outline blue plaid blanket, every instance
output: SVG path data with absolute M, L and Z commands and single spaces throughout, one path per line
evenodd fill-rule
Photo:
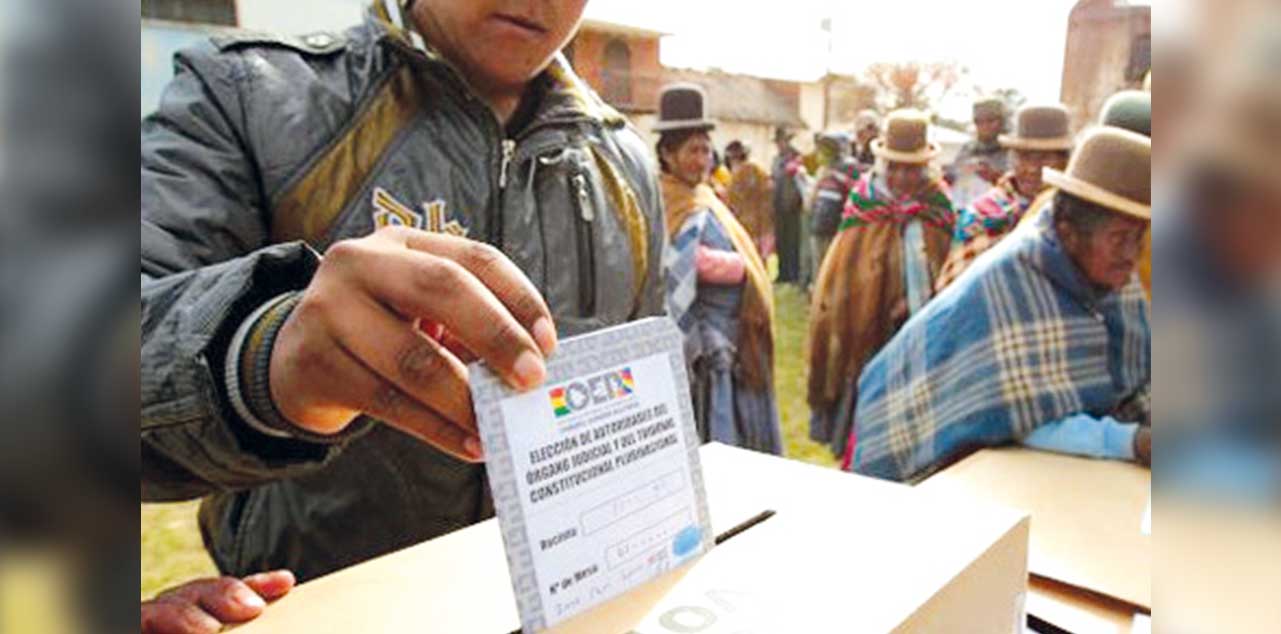
M 697 298 L 698 285 L 697 274 L 697 248 L 702 242 L 709 225 L 710 213 L 703 211 L 691 215 L 663 251 L 663 267 L 666 289 L 666 302 L 668 313 L 683 332 L 689 333 L 694 326 L 695 316 L 692 309 Z
M 1150 339 L 1149 306 L 1137 277 L 1121 291 L 1102 294 L 1090 287 L 1062 247 L 1052 227 L 1052 213 L 1042 213 L 1035 223 L 1026 223 L 979 258 L 953 284 L 915 315 L 866 367 L 860 378 L 851 470 L 864 474 L 899 481 L 917 479 L 974 448 L 1018 440 L 1040 425 L 1077 413 L 1106 415 L 1145 400 L 1150 388 Z

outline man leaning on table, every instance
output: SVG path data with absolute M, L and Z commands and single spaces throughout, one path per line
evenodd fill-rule
M 1066 453 L 1149 462 L 1151 450 L 1151 365 L 1149 305 L 1135 271 L 1150 219 L 1150 139 L 1126 130 L 1102 126 L 1087 133 L 1065 172 L 1045 168 L 1045 180 L 1057 188 L 1050 211 L 1025 224 L 977 259 L 961 276 L 910 320 L 861 373 L 850 468 L 857 472 L 895 480 L 918 480 L 976 448 L 1010 442 Z

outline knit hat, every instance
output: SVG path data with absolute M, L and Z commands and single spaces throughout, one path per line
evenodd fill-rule
M 974 101 L 972 109 L 973 115 L 973 119 L 978 119 L 982 115 L 1001 117 L 1005 116 L 1004 104 L 1000 99 L 993 97 L 988 97 Z
M 869 127 L 875 127 L 879 126 L 880 115 L 874 110 L 866 109 L 859 112 L 854 123 L 854 132 L 857 133 Z
M 848 154 L 852 137 L 846 133 L 842 132 L 826 132 L 819 135 L 817 140 L 816 145 L 829 147 L 833 152 L 837 156 Z

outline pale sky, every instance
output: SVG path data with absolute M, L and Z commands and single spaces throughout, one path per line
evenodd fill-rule
M 811 80 L 823 74 L 830 63 L 833 71 L 856 74 L 875 61 L 956 61 L 970 69 L 970 77 L 983 91 L 1014 86 L 1032 101 L 1058 101 L 1068 14 L 1076 0 L 984 0 L 965 2 L 942 0 L 893 0 L 875 1 L 793 0 L 755 3 L 727 0 L 590 0 L 587 11 L 588 17 L 640 25 L 672 34 L 662 44 L 662 62 L 667 65 L 681 67 L 718 67 L 726 70 L 794 80 Z M 967 120 L 971 94 L 957 94 L 940 108 L 942 114 Z M 828 56 L 828 38 L 819 25 L 826 14 L 832 18 L 832 55 Z M 756 11 L 744 11 L 743 6 L 754 6 Z
M 977 0 L 966 2 L 947 0 L 787 0 L 783 2 L 732 0 L 589 0 L 586 15 L 591 18 L 640 26 L 671 34 L 662 41 L 662 63 L 673 67 L 712 68 L 782 79 L 811 80 L 821 76 L 830 64 L 833 71 L 856 74 L 876 61 L 957 61 L 970 69 L 970 78 L 982 90 L 1016 87 L 1031 101 L 1058 101 L 1068 14 L 1076 0 Z M 246 27 L 295 33 L 317 28 L 338 28 L 357 19 L 367 0 L 310 0 L 306 12 L 276 0 L 241 0 L 241 15 Z M 944 116 L 966 119 L 972 94 L 958 92 L 938 108 Z M 828 39 L 819 26 L 825 14 L 832 18 L 832 55 L 828 55 Z

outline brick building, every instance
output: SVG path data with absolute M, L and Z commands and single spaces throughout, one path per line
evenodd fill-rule
M 564 51 L 578 73 L 609 103 L 626 114 L 654 113 L 663 79 L 663 71 L 659 57 L 660 39 L 665 33 L 625 25 L 589 20 L 584 21 L 578 33 Z
M 712 136 L 716 147 L 721 150 L 730 140 L 739 139 L 752 146 L 754 160 L 767 165 L 776 152 L 771 141 L 774 127 L 781 126 L 802 130 L 821 126 L 822 112 L 814 107 L 822 96 L 817 85 L 714 71 L 698 71 L 662 67 L 660 59 L 661 32 L 594 20 L 585 20 L 579 32 L 565 50 L 576 71 L 608 102 L 629 117 L 649 142 L 657 139 L 650 131 L 655 120 L 659 92 L 663 85 L 674 82 L 691 82 L 702 86 L 707 92 L 711 117 L 719 123 Z M 809 134 L 797 134 L 796 144 L 803 149 L 809 148 Z

